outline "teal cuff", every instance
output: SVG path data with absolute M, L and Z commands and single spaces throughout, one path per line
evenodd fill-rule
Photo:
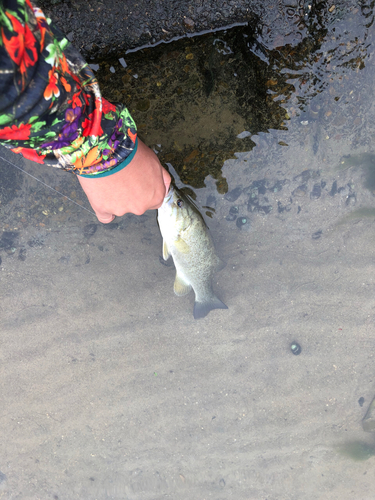
M 100 178 L 114 174 L 120 171 L 124 168 L 131 162 L 134 157 L 137 150 L 138 143 L 138 139 L 137 137 L 133 151 L 130 154 L 127 158 L 118 165 L 112 169 L 110 170 L 105 171 L 101 173 L 88 175 L 79 175 L 80 177 L 96 179 L 94 178 Z

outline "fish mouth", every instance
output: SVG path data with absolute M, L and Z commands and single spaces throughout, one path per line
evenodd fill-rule
M 169 202 L 171 199 L 173 195 L 173 187 L 170 187 L 170 188 L 167 194 L 164 199 L 164 203 L 169 203 Z

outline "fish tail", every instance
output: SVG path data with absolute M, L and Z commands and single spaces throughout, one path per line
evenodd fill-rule
M 221 301 L 215 296 L 213 297 L 209 301 L 203 302 L 196 302 L 195 301 L 193 314 L 195 319 L 199 319 L 205 317 L 211 310 L 216 309 L 228 309 L 228 307 Z

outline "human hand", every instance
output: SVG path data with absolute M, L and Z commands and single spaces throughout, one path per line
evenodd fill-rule
M 117 216 L 121 216 L 128 212 L 137 215 L 141 215 L 147 210 L 159 208 L 169 188 L 171 178 L 169 174 L 162 166 L 156 154 L 138 138 L 138 146 L 134 157 L 128 165 L 118 172 L 105 177 L 93 178 L 77 176 L 80 183 L 99 221 L 103 223 L 109 223 Z

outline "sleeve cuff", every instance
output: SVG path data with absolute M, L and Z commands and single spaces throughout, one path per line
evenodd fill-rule
M 94 179 L 109 176 L 116 173 L 120 171 L 124 168 L 131 162 L 134 157 L 137 150 L 138 143 L 138 139 L 137 137 L 135 144 L 135 145 L 132 151 L 127 158 L 118 165 L 112 169 L 97 174 L 89 175 L 84 175 L 76 174 L 81 177 L 88 178 L 92 178 Z

